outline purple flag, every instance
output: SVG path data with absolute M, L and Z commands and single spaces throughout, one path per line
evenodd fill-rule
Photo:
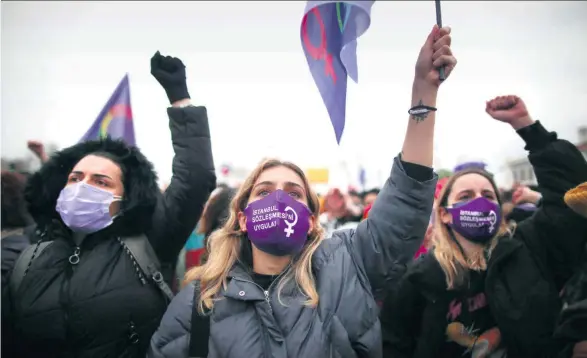
M 126 74 L 90 128 L 82 138 L 80 142 L 91 140 L 95 140 L 109 136 L 115 139 L 121 139 L 130 145 L 136 146 L 133 122 L 133 117 L 130 99 L 130 90 L 128 74 Z
M 328 112 L 335 132 L 337 142 L 340 143 L 345 124 L 346 106 L 347 75 L 357 83 L 358 79 L 358 70 L 356 53 L 357 45 L 356 40 L 370 27 L 370 12 L 375 0 L 371 1 L 308 1 L 301 26 L 301 40 L 311 73 L 319 90 Z

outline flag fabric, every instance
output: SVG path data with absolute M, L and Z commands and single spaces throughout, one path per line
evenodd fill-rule
M 300 33 L 302 45 L 306 56 L 310 71 L 318 88 L 331 120 L 337 142 L 340 143 L 345 124 L 346 108 L 347 76 L 358 83 L 357 46 L 356 40 L 370 27 L 370 17 L 371 9 L 375 1 L 308 1 L 303 16 Z
M 81 139 L 80 142 L 91 140 L 95 140 L 109 136 L 114 139 L 121 139 L 131 146 L 136 145 L 133 121 L 133 117 L 130 99 L 130 88 L 128 74 L 126 74 L 119 84 L 110 98 L 90 128 Z

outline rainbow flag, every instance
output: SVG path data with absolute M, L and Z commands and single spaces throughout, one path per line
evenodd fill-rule
M 115 139 L 121 139 L 131 146 L 136 145 L 135 138 L 132 112 L 130 98 L 130 90 L 128 74 L 126 74 L 90 128 L 82 138 L 80 142 L 91 140 L 95 140 L 108 136 Z
M 369 28 L 371 20 L 370 16 L 372 7 L 375 1 L 336 1 L 328 0 L 326 1 L 308 1 L 305 10 L 300 31 L 300 37 L 310 71 L 318 88 L 331 120 L 337 142 L 340 143 L 345 124 L 346 108 L 347 76 L 357 83 L 358 79 L 357 48 L 356 40 Z

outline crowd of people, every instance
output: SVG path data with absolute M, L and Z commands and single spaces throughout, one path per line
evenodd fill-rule
M 325 196 L 317 196 L 303 171 L 293 163 L 272 159 L 263 160 L 238 188 L 217 185 L 206 108 L 192 104 L 186 82 L 186 69 L 180 59 L 156 53 L 151 60 L 151 72 L 169 97 L 168 115 L 174 152 L 173 175 L 167 188 L 159 188 L 154 167 L 138 148 L 110 138 L 83 142 L 47 156 L 41 143 L 29 141 L 29 147 L 43 163 L 36 173 L 2 170 L 2 356 L 7 357 L 205 357 L 216 358 L 275 357 L 323 358 L 379 357 L 572 358 L 587 357 L 587 163 L 576 147 L 532 118 L 522 99 L 512 95 L 496 97 L 485 104 L 488 117 L 516 131 L 525 145 L 539 185 L 532 187 L 517 185 L 507 191 L 498 187 L 492 175 L 481 162 L 459 166 L 449 177 L 439 179 L 432 167 L 434 132 L 438 90 L 458 64 L 451 50 L 451 29 L 434 27 L 424 43 L 416 63 L 405 141 L 382 188 L 361 192 L 333 187 Z

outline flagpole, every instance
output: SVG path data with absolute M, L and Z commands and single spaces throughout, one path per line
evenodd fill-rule
M 441 7 L 440 0 L 435 0 L 436 16 L 436 21 L 439 28 L 442 28 L 442 22 Z M 445 70 L 444 66 L 439 68 L 439 79 L 440 81 L 444 81 L 446 77 L 445 76 Z

